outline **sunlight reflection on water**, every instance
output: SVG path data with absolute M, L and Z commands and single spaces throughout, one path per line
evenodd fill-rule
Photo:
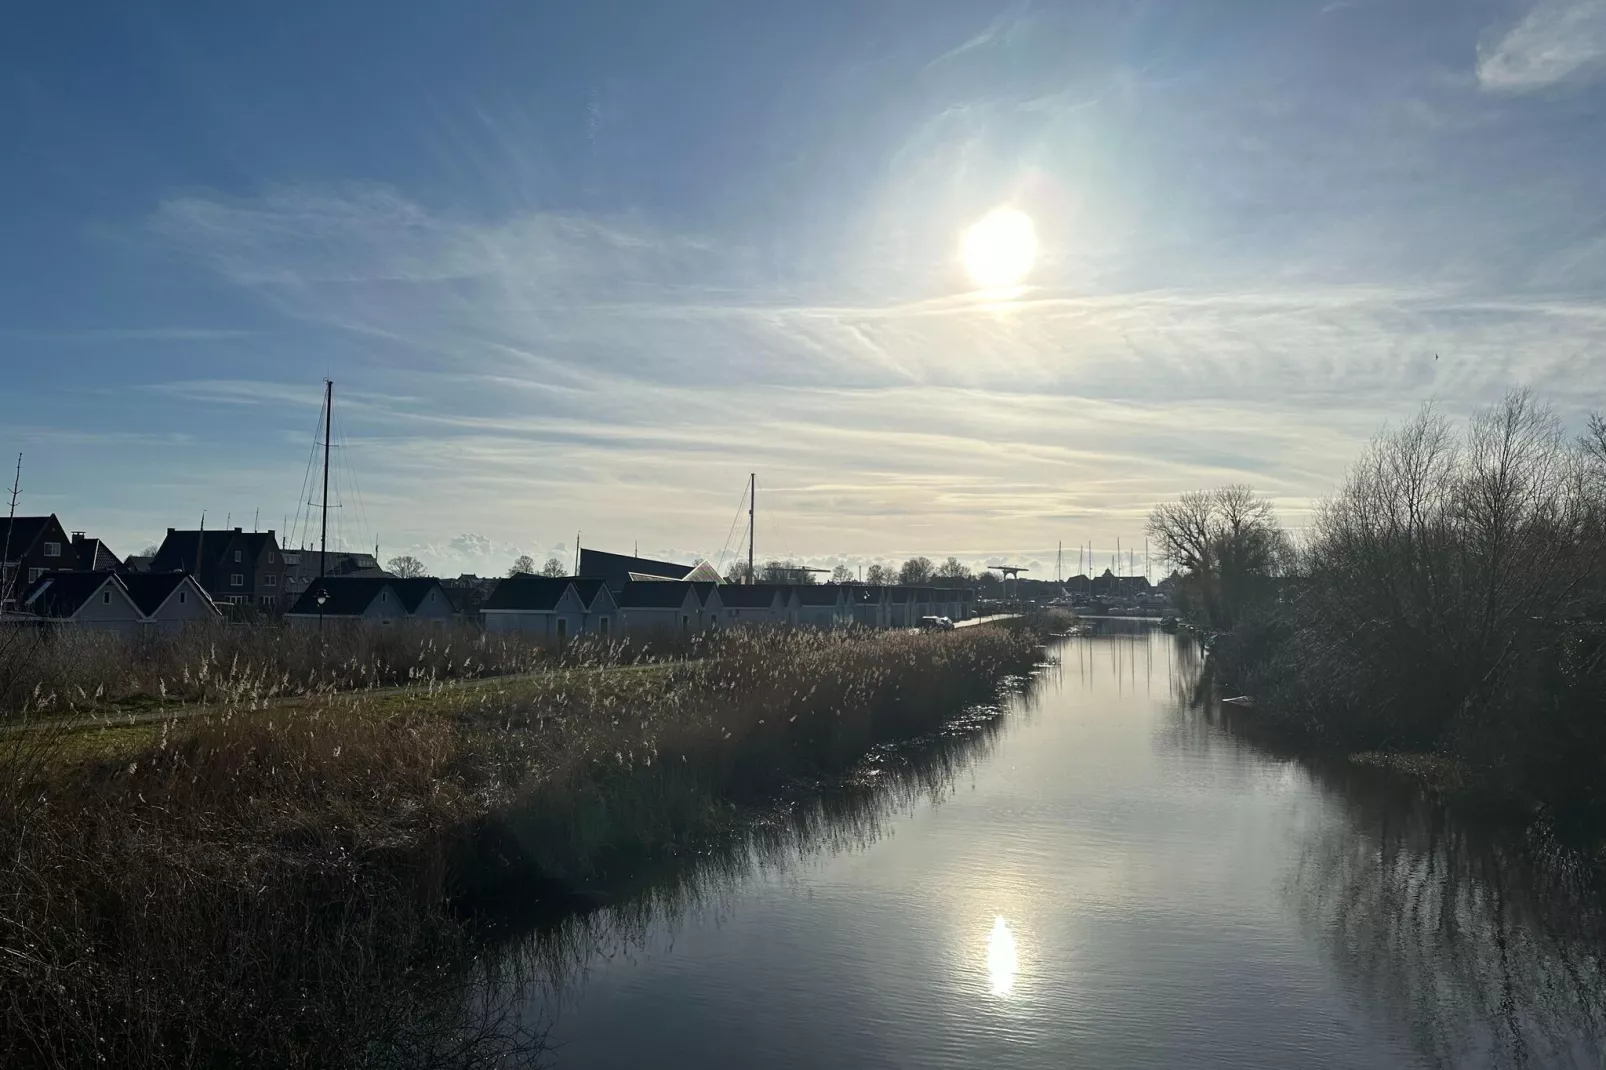
M 989 934 L 987 944 L 987 962 L 991 992 L 994 996 L 1007 997 L 1013 988 L 1018 965 L 1018 959 L 1015 938 L 1003 916 L 998 916 Z

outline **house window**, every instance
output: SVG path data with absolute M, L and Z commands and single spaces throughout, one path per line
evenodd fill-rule
M 187 592 L 180 590 L 178 600 L 180 604 L 185 604 L 187 599 Z
M 43 568 L 29 568 L 28 573 L 29 583 L 36 581 L 43 576 L 46 570 Z
M 381 592 L 380 601 L 384 603 L 388 602 L 388 591 L 386 592 Z
M 239 564 L 242 560 L 242 551 L 238 550 L 233 551 L 233 561 Z
M 243 574 L 231 574 L 230 581 L 230 586 L 239 587 L 243 586 L 244 579 Z
M 608 635 L 609 631 L 610 619 L 606 616 L 599 617 L 599 634 L 604 636 Z
M 102 601 L 104 605 L 109 605 L 111 600 L 109 591 L 102 591 Z
M 557 637 L 561 639 L 566 638 L 567 634 L 567 618 L 559 617 L 556 622 L 556 627 Z
M 58 542 L 45 542 L 43 545 L 43 556 L 55 558 L 61 556 L 62 550 L 62 544 Z
M 683 622 L 683 629 L 689 630 L 690 626 L 690 619 L 689 615 L 683 615 L 682 624 Z
M 268 554 L 267 559 L 269 564 L 274 564 L 276 559 L 274 553 L 270 551 Z
M 278 578 L 277 575 L 270 574 L 263 577 L 263 587 L 277 587 Z

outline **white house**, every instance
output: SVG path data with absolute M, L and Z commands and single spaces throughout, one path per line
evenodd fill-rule
M 190 574 L 179 572 L 163 573 L 126 573 L 118 577 L 141 612 L 144 625 L 149 629 L 171 634 L 181 631 L 188 626 L 210 623 L 222 619 L 222 614 L 212 600 Z
M 606 638 L 616 633 L 620 626 L 619 620 L 620 612 L 618 602 L 604 580 L 576 578 L 571 581 L 575 594 L 585 608 L 583 630 L 587 634 Z
M 51 572 L 39 577 L 24 594 L 20 608 L 23 613 L 81 627 L 131 636 L 141 630 L 145 617 L 116 573 L 108 571 L 94 572 Z
M 285 619 L 291 626 L 317 628 L 321 621 L 328 624 L 361 622 L 371 624 L 388 625 L 407 618 L 408 611 L 395 585 L 398 581 L 392 578 L 345 576 L 327 576 L 306 588 L 296 600 Z
M 794 589 L 797 603 L 796 620 L 797 625 L 826 629 L 846 627 L 852 623 L 852 609 L 844 597 L 845 586 L 833 585 L 799 585 Z
M 785 624 L 790 622 L 792 601 L 792 587 L 780 584 L 750 584 L 746 585 L 724 585 L 720 590 L 724 626 Z
M 500 581 L 480 610 L 488 634 L 517 633 L 563 640 L 583 632 L 589 606 L 575 587 L 575 582 L 568 578 L 516 575 Z
M 846 588 L 846 596 L 853 625 L 864 628 L 881 629 L 887 626 L 887 587 L 875 585 L 856 585 Z
M 450 598 L 438 579 L 431 577 L 394 578 L 388 581 L 399 597 L 409 620 L 443 623 L 453 619 L 454 611 Z
M 703 581 L 692 583 L 700 599 L 699 627 L 704 630 L 718 629 L 725 626 L 725 622 L 722 618 L 724 610 L 719 583 Z
M 633 632 L 656 631 L 691 632 L 704 626 L 704 600 L 696 585 L 682 581 L 633 581 L 624 585 L 617 598 L 624 627 Z

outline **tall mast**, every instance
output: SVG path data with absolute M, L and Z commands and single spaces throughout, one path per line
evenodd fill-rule
M 322 582 L 326 577 L 327 534 L 330 445 L 332 422 L 332 380 L 326 379 L 325 418 L 325 434 L 323 462 L 322 515 L 320 543 L 320 564 L 319 577 Z
M 0 550 L 0 609 L 3 609 L 5 603 L 14 598 L 13 587 L 21 574 L 20 564 L 15 574 L 8 574 L 6 570 L 9 560 L 9 551 L 12 531 L 14 524 L 16 503 L 20 486 L 20 471 L 23 454 L 19 452 L 11 495 L 4 548 Z
M 754 545 L 756 498 L 756 473 L 750 473 L 750 487 L 749 498 L 750 510 L 749 545 L 747 579 L 748 584 L 756 583 L 756 577 L 754 571 Z

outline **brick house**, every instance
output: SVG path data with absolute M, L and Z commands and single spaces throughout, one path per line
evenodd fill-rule
M 187 572 L 192 574 L 218 606 L 253 607 L 269 612 L 279 612 L 289 606 L 285 596 L 285 560 L 272 529 L 262 533 L 247 533 L 236 527 L 230 530 L 209 531 L 168 529 L 163 542 L 150 567 L 150 573 Z
M 15 610 L 20 597 L 28 587 L 47 573 L 78 570 L 81 566 L 67 533 L 56 516 L 52 514 L 47 516 L 0 518 L 0 608 Z

